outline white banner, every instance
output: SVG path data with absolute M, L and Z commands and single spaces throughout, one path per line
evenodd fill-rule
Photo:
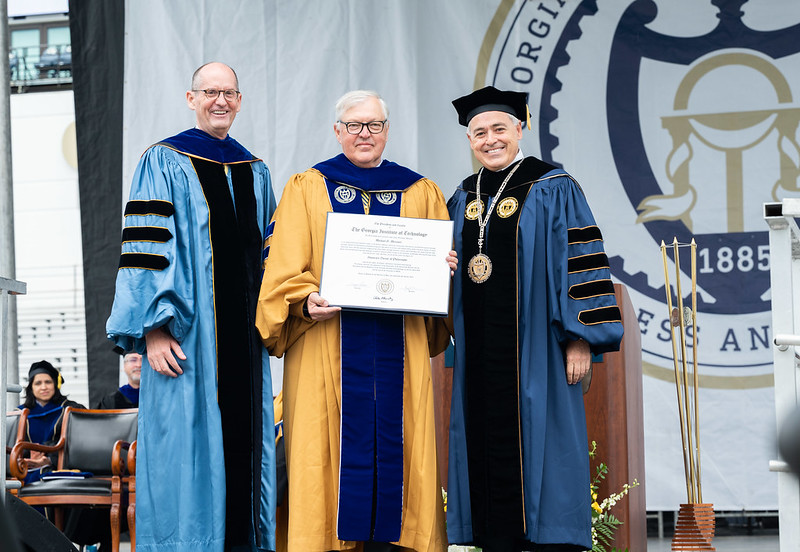
M 333 103 L 343 93 L 354 88 L 374 88 L 388 100 L 391 124 L 386 156 L 436 180 L 447 197 L 472 169 L 471 153 L 450 101 L 486 84 L 529 92 L 533 132 L 524 132 L 523 151 L 561 165 L 580 181 L 603 231 L 615 279 L 627 285 L 640 322 L 643 346 L 647 498 L 649 510 L 674 510 L 686 499 L 660 251 L 660 241 L 698 242 L 698 352 L 701 365 L 700 416 L 704 499 L 720 510 L 777 508 L 777 478 L 766 469 L 775 449 L 767 228 L 761 217 L 761 203 L 798 195 L 800 95 L 800 4 L 792 0 L 719 2 L 692 0 L 619 1 L 519 0 L 359 0 L 192 3 L 140 0 L 126 3 L 125 188 L 144 147 L 193 125 L 193 115 L 183 100 L 193 69 L 210 60 L 224 61 L 237 69 L 244 100 L 231 134 L 270 165 L 278 194 L 289 176 L 339 152 L 333 132 Z

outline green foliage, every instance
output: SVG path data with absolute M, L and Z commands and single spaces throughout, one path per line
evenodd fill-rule
M 596 467 L 594 477 L 590 484 L 592 515 L 592 552 L 609 552 L 608 547 L 612 546 L 615 531 L 623 523 L 608 511 L 633 488 L 639 485 L 635 479 L 631 485 L 625 484 L 620 492 L 612 494 L 598 503 L 598 497 L 597 493 L 600 485 L 608 473 L 608 466 L 602 462 Z M 592 440 L 592 448 L 589 452 L 590 458 L 594 459 L 596 455 L 596 442 Z M 617 548 L 613 548 L 610 552 L 620 552 Z
M 618 518 L 608 513 L 604 518 L 593 523 L 593 529 L 597 538 L 597 543 L 593 545 L 592 552 L 606 552 L 608 546 L 612 545 L 614 538 L 614 534 L 618 526 L 622 525 L 622 523 Z

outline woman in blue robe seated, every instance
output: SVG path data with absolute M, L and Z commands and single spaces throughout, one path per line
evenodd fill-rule
M 18 408 L 29 408 L 26 431 L 28 440 L 35 443 L 51 445 L 59 440 L 64 410 L 68 405 L 78 408 L 86 408 L 77 402 L 68 400 L 60 391 L 63 379 L 59 371 L 46 361 L 42 360 L 31 365 L 28 376 L 28 384 L 25 391 L 25 401 Z M 31 451 L 29 456 L 26 460 L 29 470 L 25 480 L 25 484 L 41 479 L 42 471 L 47 471 L 54 466 L 57 457 L 52 457 L 37 451 Z

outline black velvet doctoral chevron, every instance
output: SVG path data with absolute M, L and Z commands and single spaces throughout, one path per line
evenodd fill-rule
M 261 436 L 255 429 L 261 418 L 262 375 L 260 341 L 256 333 L 254 320 L 259 284 L 262 238 L 256 217 L 257 213 L 252 170 L 249 163 L 226 165 L 232 173 L 233 193 L 232 198 L 225 172 L 225 165 L 192 157 L 192 162 L 202 186 L 208 206 L 214 282 L 213 289 L 216 331 L 218 401 L 222 420 L 223 444 L 226 468 L 226 547 L 245 546 L 252 531 L 251 502 L 254 519 L 260 519 L 260 481 L 254 481 L 251 474 L 260 472 L 246 466 L 260 466 Z
M 568 294 L 571 298 L 579 300 L 602 295 L 614 295 L 614 291 L 613 282 L 609 279 L 601 279 L 573 285 L 569 289 Z
M 174 205 L 170 202 L 162 200 L 131 200 L 126 203 L 125 216 L 134 215 L 155 215 L 167 217 L 174 215 Z
M 621 314 L 619 308 L 616 306 L 610 306 L 581 312 L 578 317 L 579 321 L 586 325 L 591 325 L 609 322 L 621 322 Z
M 152 270 L 163 270 L 169 266 L 169 262 L 167 258 L 162 255 L 143 253 L 122 253 L 120 257 L 119 268 L 136 268 Z
M 603 268 L 609 268 L 609 263 L 606 253 L 601 252 L 591 254 L 578 257 L 573 257 L 568 260 L 568 271 L 570 274 Z
M 602 241 L 602 234 L 598 226 L 590 226 L 583 228 L 572 228 L 568 229 L 568 242 L 570 245 L 578 243 L 586 243 L 594 241 Z
M 127 227 L 123 229 L 122 238 L 122 243 L 135 241 L 142 242 L 146 242 L 165 243 L 173 237 L 172 233 L 166 227 L 154 227 L 150 226 L 138 227 Z
M 517 289 L 517 236 L 519 217 L 526 198 L 534 181 L 554 167 L 533 158 L 526 158 L 519 170 L 509 181 L 501 198 L 515 198 L 518 206 L 509 216 L 501 217 L 493 211 L 482 251 L 492 260 L 492 274 L 484 283 L 476 284 L 469 279 L 466 269 L 462 271 L 462 288 L 465 330 L 466 418 L 473 538 L 477 541 L 486 542 L 501 536 L 522 540 L 524 536 L 520 427 L 506 421 L 519 418 L 518 388 Z M 467 263 L 478 251 L 477 243 L 479 228 L 478 221 L 465 219 L 462 233 L 463 243 L 462 262 Z M 481 182 L 482 199 L 485 210 L 509 172 L 511 168 L 495 173 L 484 170 Z M 475 176 L 464 187 L 471 191 L 467 203 L 474 199 Z M 491 510 L 487 507 L 489 503 L 496 505 Z

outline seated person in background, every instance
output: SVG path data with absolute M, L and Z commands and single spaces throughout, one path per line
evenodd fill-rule
M 128 352 L 124 354 L 123 369 L 128 379 L 128 383 L 117 390 L 108 394 L 102 398 L 97 407 L 99 409 L 109 409 L 138 408 L 142 361 L 142 355 L 135 352 Z
M 28 384 L 25 391 L 25 401 L 18 408 L 28 408 L 29 412 L 26 429 L 27 439 L 32 442 L 41 444 L 50 445 L 54 443 L 59 439 L 64 408 L 68 406 L 79 408 L 86 408 L 77 402 L 68 400 L 61 392 L 63 379 L 59 371 L 46 361 L 42 360 L 31 365 L 28 376 Z M 26 459 L 29 469 L 25 484 L 41 479 L 41 468 L 54 465 L 55 459 L 37 451 L 31 451 L 30 457 Z
M 105 552 L 111 549 L 111 536 L 109 514 L 109 510 L 103 509 L 76 509 L 71 510 L 66 520 L 64 532 L 67 537 L 75 543 L 84 546 L 91 544 L 99 544 L 97 552 Z M 127 377 L 128 383 L 116 390 L 104 396 L 97 405 L 96 409 L 111 409 L 138 408 L 139 402 L 139 392 L 142 363 L 142 355 L 135 352 L 125 352 L 123 360 L 123 369 Z M 125 532 L 127 528 L 126 516 L 122 516 L 121 523 L 121 532 Z

